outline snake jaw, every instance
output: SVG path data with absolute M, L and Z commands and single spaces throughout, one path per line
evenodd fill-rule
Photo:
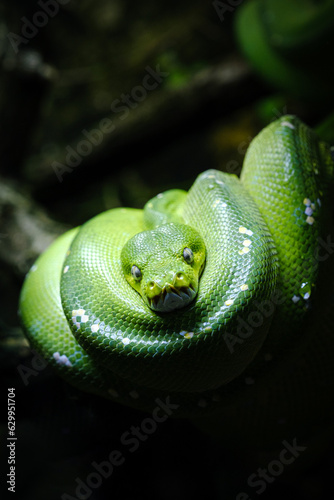
M 153 310 L 159 312 L 168 312 L 185 307 L 187 305 L 194 299 L 197 293 L 193 285 L 189 283 L 189 286 L 176 287 L 168 283 L 161 289 L 161 293 L 157 294 L 152 297 L 147 297 L 149 307 Z

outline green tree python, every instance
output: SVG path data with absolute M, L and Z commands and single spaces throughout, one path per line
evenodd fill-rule
M 30 343 L 64 379 L 78 388 L 148 412 L 156 405 L 155 398 L 165 398 L 176 405 L 175 416 L 195 418 L 224 438 L 249 446 L 273 443 L 277 440 L 313 431 L 320 425 L 326 425 L 333 417 L 334 353 L 334 312 L 332 217 L 330 196 L 334 166 L 329 146 L 319 140 L 315 133 L 295 116 L 286 115 L 269 125 L 254 138 L 246 154 L 241 177 L 210 169 L 199 175 L 188 192 L 175 189 L 159 194 L 145 205 L 144 209 L 117 208 L 106 211 L 60 237 L 41 255 L 28 273 L 22 289 L 19 308 L 23 326 Z

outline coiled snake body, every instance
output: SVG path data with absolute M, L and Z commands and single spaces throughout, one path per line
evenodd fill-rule
M 67 381 L 81 389 L 145 410 L 151 409 L 157 396 L 170 398 L 179 405 L 175 415 L 214 419 L 222 435 L 237 433 L 240 443 L 266 442 L 278 435 L 286 438 L 302 420 L 307 429 L 319 424 L 319 415 L 331 418 L 333 410 L 334 356 L 332 272 L 330 239 L 331 213 L 328 193 L 332 185 L 333 165 L 329 148 L 296 117 L 287 115 L 272 123 L 253 140 L 246 155 L 241 178 L 214 170 L 203 172 L 188 192 L 174 190 L 163 193 L 147 203 L 144 210 L 119 208 L 107 211 L 58 238 L 37 261 L 28 274 L 21 293 L 20 314 L 25 331 L 31 343 Z

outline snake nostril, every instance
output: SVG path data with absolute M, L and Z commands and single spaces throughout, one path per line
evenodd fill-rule
M 149 283 L 148 281 L 148 288 L 151 290 L 153 290 L 155 287 L 156 286 L 154 281 L 150 281 Z
M 185 276 L 183 272 L 180 272 L 176 273 L 176 281 L 179 282 L 183 282 L 185 280 Z

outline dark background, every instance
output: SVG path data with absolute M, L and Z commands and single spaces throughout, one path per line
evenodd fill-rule
M 142 207 L 147 200 L 159 192 L 174 187 L 188 189 L 200 171 L 213 167 L 238 175 L 249 142 L 264 125 L 286 113 L 295 113 L 313 127 L 324 119 L 333 107 L 326 97 L 316 91 L 307 95 L 270 85 L 250 66 L 239 47 L 233 27 L 240 4 L 219 15 L 214 3 L 189 1 L 70 0 L 47 18 L 35 15 L 43 10 L 36 1 L 4 0 L 0 7 L 0 256 L 1 405 L 2 459 L 8 457 L 5 443 L 7 435 L 6 403 L 8 386 L 16 388 L 17 436 L 16 493 L 11 497 L 28 500 L 56 500 L 66 493 L 75 497 L 76 477 L 85 480 L 93 470 L 91 463 L 106 460 L 112 450 L 119 449 L 126 460 L 86 498 L 92 499 L 149 498 L 162 499 L 194 498 L 203 489 L 207 498 L 234 499 L 240 491 L 247 491 L 252 499 L 259 495 L 247 485 L 247 477 L 258 468 L 251 468 L 241 456 L 236 457 L 199 431 L 190 422 L 167 419 L 132 452 L 120 442 L 121 435 L 147 418 L 144 414 L 79 393 L 53 375 L 49 369 L 37 367 L 18 322 L 17 305 L 23 278 L 37 256 L 58 234 L 85 221 L 104 210 L 119 206 Z M 327 498 L 334 462 L 330 446 L 327 454 L 309 467 L 292 475 L 288 470 L 262 493 L 260 498 Z M 80 143 L 106 118 L 113 121 L 114 130 L 106 135 L 72 168 L 66 162 L 67 151 L 80 151 Z M 148 67 L 169 74 L 142 98 L 140 92 Z M 125 94 L 131 95 L 129 110 L 111 109 L 111 105 Z M 324 68 L 324 78 L 329 78 L 331 63 Z M 3 475 L 7 474 L 8 465 L 4 462 Z

